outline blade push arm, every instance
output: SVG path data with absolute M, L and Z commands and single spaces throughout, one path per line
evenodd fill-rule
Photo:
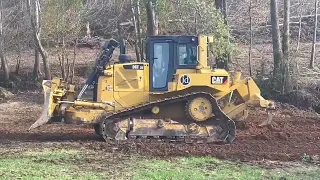
M 99 75 L 103 74 L 103 71 L 105 67 L 109 62 L 112 56 L 115 49 L 120 46 L 120 43 L 112 39 L 108 42 L 110 43 L 104 45 L 103 50 L 100 56 L 97 60 L 96 62 L 96 66 L 94 70 L 89 77 L 86 82 L 84 86 L 80 92 L 77 97 L 77 99 L 81 99 L 81 98 L 83 94 L 89 86 L 96 84 L 98 79 Z

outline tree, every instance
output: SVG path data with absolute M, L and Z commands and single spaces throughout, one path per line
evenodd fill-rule
M 302 8 L 303 10 L 302 6 L 302 2 L 299 1 L 301 0 L 298 0 L 299 8 L 298 6 L 299 20 L 299 24 L 298 37 L 296 50 L 298 53 L 300 46 L 301 35 L 302 23 Z
M 228 26 L 227 13 L 227 4 L 226 0 L 215 0 L 216 9 L 220 11 L 221 12 L 223 16 L 224 22 L 225 25 Z M 218 68 L 223 68 L 228 69 L 228 62 L 231 62 L 231 52 L 226 53 L 228 54 L 224 54 L 222 60 L 220 56 L 217 60 Z M 227 41 L 230 45 L 230 37 L 228 33 L 228 35 Z M 220 59 L 220 61 L 222 61 L 221 66 L 219 64 L 221 63 L 218 63 Z
M 249 15 L 250 21 L 249 19 L 250 23 L 250 39 L 249 54 L 249 75 L 252 76 L 252 64 L 251 66 L 252 62 L 251 64 L 252 60 L 252 53 L 253 39 L 252 22 L 252 0 L 250 0 L 249 7 Z
M 58 50 L 58 57 L 61 74 L 62 78 L 66 81 L 73 79 L 74 64 L 76 52 L 74 47 L 73 62 L 71 61 L 69 52 L 68 47 L 72 44 L 76 44 L 82 26 L 81 24 L 83 4 L 82 0 L 46 0 L 44 6 L 43 21 L 42 25 L 45 32 L 44 36 L 47 40 L 55 43 Z
M 158 21 L 156 13 L 156 0 L 148 0 L 147 3 L 146 9 L 147 13 L 147 31 L 148 35 L 158 35 Z
M 23 24 L 18 21 L 21 19 L 23 19 L 23 6 L 24 2 L 20 0 L 15 0 L 17 3 L 17 13 L 16 11 L 17 20 L 13 22 L 16 24 L 16 36 L 17 38 L 16 43 L 14 43 L 16 47 L 17 56 L 16 65 L 15 74 L 18 75 L 19 75 L 20 66 L 22 57 L 22 52 L 21 54 L 22 48 L 22 43 L 23 41 L 20 33 L 22 30 L 22 28 Z
M 290 68 L 289 50 L 290 44 L 290 0 L 284 0 L 284 15 L 283 34 L 282 48 L 283 54 L 283 59 L 281 67 L 282 77 L 282 93 L 284 93 L 286 91 L 290 90 L 290 74 L 289 76 Z
M 314 24 L 314 30 L 313 43 L 312 47 L 311 58 L 309 66 L 310 69 L 314 68 L 314 64 L 316 53 L 315 55 L 316 47 L 317 31 L 317 25 L 318 17 L 317 19 L 318 13 L 317 15 L 318 9 L 318 0 L 315 0 L 315 9 Z
M 130 0 L 131 4 L 132 12 L 132 19 L 134 24 L 135 32 L 135 45 L 136 55 L 137 61 L 142 61 L 143 57 L 143 51 L 141 39 L 141 20 L 140 15 L 141 17 L 140 10 L 140 0 Z
M 284 0 L 284 18 L 283 31 L 283 35 L 282 48 L 283 54 L 285 59 L 288 59 L 289 53 L 289 47 L 290 41 L 289 37 L 290 31 L 290 0 Z
M 222 12 L 224 20 L 226 25 L 228 24 L 227 19 L 227 4 L 226 0 L 215 0 L 216 9 L 220 10 Z
M 47 53 L 43 47 L 41 43 L 41 39 L 40 34 L 41 30 L 40 21 L 40 13 L 39 15 L 40 8 L 40 4 L 39 0 L 32 0 L 27 0 L 27 8 L 29 13 L 32 30 L 34 40 L 37 48 L 42 57 L 43 63 L 44 65 L 45 79 L 51 79 L 51 75 L 48 58 L 48 54 Z
M 4 79 L 5 83 L 8 83 L 9 81 L 9 69 L 4 53 L 5 53 L 4 50 L 4 43 L 3 26 L 3 20 L 4 22 L 3 13 L 3 8 L 2 3 L 4 2 L 0 1 L 0 52 L 1 66 L 3 70 L 4 74 Z
M 40 75 L 40 53 L 37 46 L 35 46 L 34 51 L 35 55 L 35 59 L 33 73 L 33 77 L 36 79 L 38 79 Z M 35 14 L 35 26 L 36 26 L 35 28 L 37 31 L 38 36 L 40 37 L 41 33 L 40 30 L 41 32 L 40 23 L 40 5 L 38 4 L 38 6 L 37 4 L 34 12 Z M 37 3 L 39 2 L 35 2 Z M 35 43 L 36 45 L 36 42 Z
M 274 67 L 273 73 L 275 77 L 276 76 L 279 75 L 282 58 L 280 38 L 280 33 L 278 15 L 278 9 L 277 0 L 271 0 L 270 6 L 270 10 L 272 27 L 272 33 L 273 49 Z

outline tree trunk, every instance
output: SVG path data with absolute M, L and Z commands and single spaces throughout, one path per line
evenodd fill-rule
M 250 0 L 249 9 L 250 25 L 250 40 L 249 55 L 249 72 L 251 77 L 252 75 L 252 64 L 251 66 L 252 62 L 251 64 L 252 60 L 252 54 L 253 38 L 252 23 L 252 12 L 251 14 L 252 8 L 252 0 Z
M 4 53 L 4 45 L 3 28 L 3 17 L 2 12 L 3 8 L 2 5 L 2 1 L 0 0 L 0 54 L 1 66 L 4 72 L 4 79 L 5 83 L 8 83 L 9 81 L 9 69 Z
M 134 4 L 133 0 L 130 0 L 132 13 L 132 18 L 134 26 L 135 32 L 135 44 L 136 58 L 138 62 L 141 61 L 140 55 L 141 55 L 139 48 L 139 44 L 138 39 L 139 39 L 138 32 L 137 22 L 136 17 L 136 13 L 135 15 L 136 9 L 135 11 L 136 6 Z
M 222 0 L 223 2 L 222 3 L 223 7 L 223 11 L 222 14 L 223 12 L 224 22 L 227 26 L 228 25 L 227 16 L 227 1 L 226 0 Z
M 143 51 L 141 39 L 141 26 L 140 9 L 140 0 L 130 0 L 131 5 L 132 9 L 131 8 L 133 16 L 134 17 L 132 17 L 134 25 L 135 31 L 135 47 L 136 51 L 137 61 L 141 62 L 142 61 L 144 56 Z
M 216 9 L 222 10 L 223 8 L 223 0 L 215 0 L 215 3 Z
M 35 80 L 39 78 L 40 74 L 40 55 L 39 51 L 37 47 L 34 48 L 35 58 L 33 73 L 33 76 Z
M 301 33 L 302 23 L 302 6 L 300 0 L 298 1 L 299 7 L 299 26 L 298 35 L 297 46 L 296 50 L 298 53 L 300 46 Z
M 289 47 L 290 41 L 289 37 L 290 31 L 290 0 L 284 0 L 284 16 L 283 33 L 282 49 L 285 60 L 286 59 L 287 59 L 289 55 Z
M 290 70 L 289 51 L 290 47 L 290 0 L 284 0 L 284 16 L 283 33 L 283 37 L 282 48 L 284 59 L 283 57 L 282 67 L 281 69 L 283 82 L 282 85 L 282 93 L 286 93 L 285 92 L 290 90 L 290 78 L 289 74 Z
M 18 75 L 19 75 L 19 73 L 21 61 L 22 56 L 21 51 L 21 44 L 19 41 L 17 47 L 17 51 L 18 57 L 17 55 L 16 65 L 15 74 Z
M 40 36 L 41 32 L 40 21 L 40 13 L 39 15 L 40 9 L 40 5 L 39 0 L 35 0 L 34 3 L 31 3 L 31 0 L 27 0 L 27 7 L 29 14 L 32 28 L 33 36 L 35 43 L 35 44 L 38 49 L 40 54 L 41 54 L 44 66 L 45 75 L 45 79 L 51 79 L 51 74 L 49 65 L 47 52 L 46 52 L 41 43 Z M 31 8 L 31 5 L 34 5 L 34 14 L 33 16 L 33 12 Z M 39 20 L 38 22 L 36 21 Z
M 22 47 L 21 48 L 22 44 L 20 34 L 16 35 L 18 36 L 17 45 L 16 44 L 17 51 L 16 49 L 17 53 L 17 56 L 18 54 L 16 61 L 16 65 L 15 74 L 18 75 L 19 75 L 20 66 L 21 62 L 21 57 L 22 59 L 21 55 Z M 17 5 L 18 12 L 23 12 L 23 1 L 19 0 L 15 0 L 15 2 Z M 20 32 L 21 32 L 21 24 L 17 24 L 17 31 Z M 20 14 L 16 16 L 20 19 L 23 18 L 23 14 L 21 17 L 20 13 L 17 14 Z
M 61 75 L 63 79 L 64 80 L 66 81 L 67 79 L 65 67 L 66 67 L 65 60 L 66 60 L 65 51 L 65 44 L 64 35 L 62 35 L 62 46 L 60 50 L 59 51 L 58 57 L 61 73 Z M 68 67 L 68 64 L 67 65 Z
M 35 58 L 34 65 L 33 73 L 33 77 L 36 81 L 40 76 L 41 75 L 40 73 L 40 53 L 37 46 L 35 46 L 34 51 Z M 35 23 L 38 35 L 40 32 L 40 20 L 39 13 L 40 9 L 35 9 L 36 13 L 35 11 Z M 36 42 L 35 43 L 36 45 Z
M 310 69 L 313 69 L 314 68 L 314 64 L 316 53 L 315 54 L 316 49 L 316 45 L 317 31 L 317 15 L 318 9 L 317 11 L 318 7 L 318 0 L 315 0 L 315 14 L 314 21 L 315 19 L 314 30 L 313 43 L 312 47 L 311 58 L 309 66 Z
M 156 14 L 156 9 L 155 11 L 156 5 L 156 0 L 148 0 L 147 5 L 147 24 L 147 31 L 149 36 L 153 36 L 158 35 L 158 22 Z
M 76 39 L 76 41 L 74 45 L 73 54 L 73 58 L 71 70 L 70 82 L 72 85 L 74 78 L 75 70 L 75 66 L 77 51 L 76 51 L 77 49 L 78 39 Z
M 297 46 L 296 50 L 298 53 L 300 46 L 301 35 L 302 23 L 302 14 L 300 14 L 299 21 L 299 26 L 298 35 Z
M 137 23 L 138 37 L 138 43 L 140 54 L 140 61 L 142 62 L 144 58 L 144 52 L 142 40 L 142 36 L 141 21 L 140 3 L 140 0 L 136 0 L 135 14 Z
M 220 11 L 222 14 L 224 19 L 224 23 L 227 25 L 228 25 L 227 18 L 227 4 L 226 0 L 215 0 L 215 3 L 216 9 L 220 10 Z
M 282 59 L 281 47 L 280 38 L 280 32 L 278 18 L 278 9 L 277 0 L 271 0 L 270 7 L 271 18 L 272 28 L 272 32 L 273 50 L 274 66 L 273 73 L 274 75 L 278 75 L 280 71 L 280 67 Z

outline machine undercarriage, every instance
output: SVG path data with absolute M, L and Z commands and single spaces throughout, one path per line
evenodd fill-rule
M 229 118 L 220 108 L 216 100 L 211 94 L 203 92 L 196 92 L 170 98 L 159 100 L 131 108 L 122 110 L 108 115 L 100 120 L 98 128 L 101 127 L 98 131 L 106 140 L 109 139 L 121 140 L 141 138 L 143 139 L 154 138 L 158 139 L 185 140 L 188 142 L 192 141 L 213 142 L 218 142 L 231 143 L 235 138 L 235 133 L 236 129 L 234 121 Z M 184 105 L 185 109 L 184 117 L 180 115 L 180 119 L 171 117 L 168 115 L 159 116 L 153 113 L 164 106 L 173 106 Z M 214 116 L 210 116 L 213 112 Z

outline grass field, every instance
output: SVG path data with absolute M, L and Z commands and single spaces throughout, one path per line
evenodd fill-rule
M 126 156 L 114 154 L 102 153 L 87 151 L 60 149 L 43 149 L 39 150 L 33 150 L 10 152 L 4 153 L 0 159 L 0 179 L 138 179 L 136 180 L 145 179 L 182 179 L 186 180 L 219 179 L 251 180 L 260 179 L 320 179 L 320 170 L 315 166 L 296 167 L 276 168 L 259 167 L 238 162 L 223 161 L 210 157 L 185 157 L 165 159 L 154 158 L 135 156 Z

